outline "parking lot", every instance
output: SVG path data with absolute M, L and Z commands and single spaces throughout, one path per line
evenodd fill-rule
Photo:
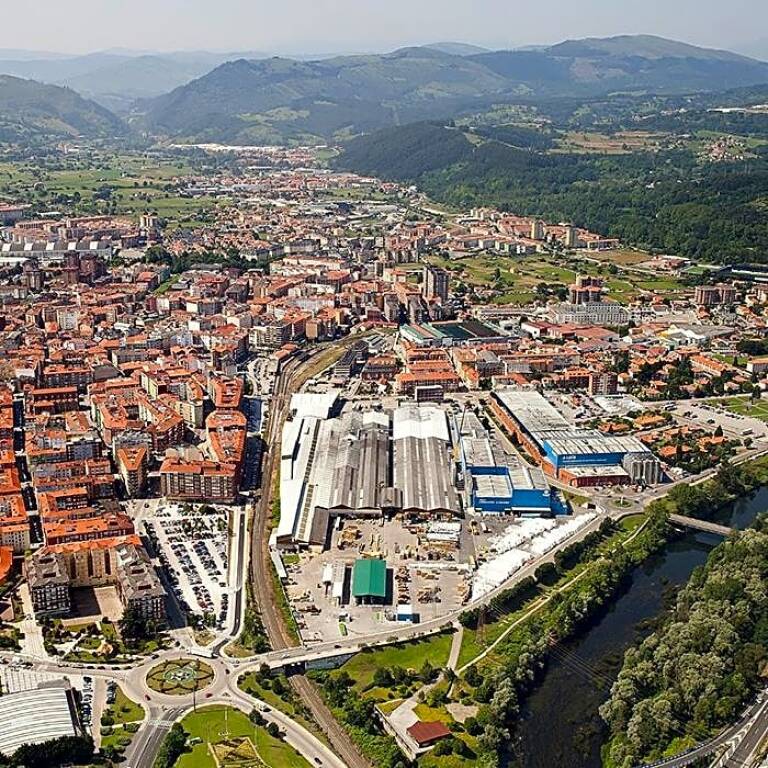
M 726 435 L 743 439 L 749 437 L 756 439 L 768 437 L 768 424 L 760 419 L 733 411 L 726 407 L 720 405 L 719 401 L 711 401 L 707 403 L 692 403 L 687 401 L 675 404 L 674 412 L 679 421 L 715 429 L 720 426 Z M 732 409 L 750 408 L 757 414 L 762 414 L 763 401 L 758 401 L 755 407 L 747 398 L 732 398 L 727 401 Z
M 203 617 L 211 628 L 221 631 L 226 628 L 231 590 L 228 583 L 228 529 L 229 509 L 202 505 L 161 504 L 142 518 L 144 530 L 159 558 L 160 564 L 165 568 L 181 610 Z

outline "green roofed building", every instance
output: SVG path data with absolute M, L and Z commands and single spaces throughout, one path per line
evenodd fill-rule
M 385 602 L 387 590 L 386 561 L 377 559 L 359 559 L 354 562 L 352 577 L 352 594 L 357 603 L 376 604 L 381 604 Z

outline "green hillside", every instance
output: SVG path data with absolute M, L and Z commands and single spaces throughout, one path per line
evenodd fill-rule
M 115 115 L 91 101 L 84 99 L 73 90 L 8 76 L 0 74 L 0 142 L 19 142 L 44 137 L 95 138 L 124 134 L 127 128 Z
M 459 207 L 489 205 L 522 214 L 537 215 L 552 221 L 568 221 L 622 239 L 625 243 L 714 262 L 728 263 L 768 261 L 768 207 L 765 203 L 768 186 L 768 144 L 757 144 L 746 159 L 731 162 L 703 163 L 692 146 L 611 154 L 595 154 L 522 148 L 494 139 L 485 139 L 476 132 L 464 134 L 454 128 L 431 124 L 421 124 L 385 130 L 350 141 L 336 163 L 337 167 L 399 181 L 415 182 L 435 200 Z

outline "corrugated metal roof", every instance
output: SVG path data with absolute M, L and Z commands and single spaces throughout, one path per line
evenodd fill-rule
M 353 568 L 352 591 L 354 597 L 369 597 L 386 598 L 386 561 L 374 559 L 360 559 L 355 561 Z

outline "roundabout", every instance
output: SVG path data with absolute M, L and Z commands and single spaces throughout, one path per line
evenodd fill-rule
M 146 677 L 146 685 L 152 690 L 165 695 L 174 696 L 184 696 L 207 688 L 212 682 L 214 678 L 214 671 L 212 667 L 198 659 L 181 658 L 162 662 L 149 670 Z

